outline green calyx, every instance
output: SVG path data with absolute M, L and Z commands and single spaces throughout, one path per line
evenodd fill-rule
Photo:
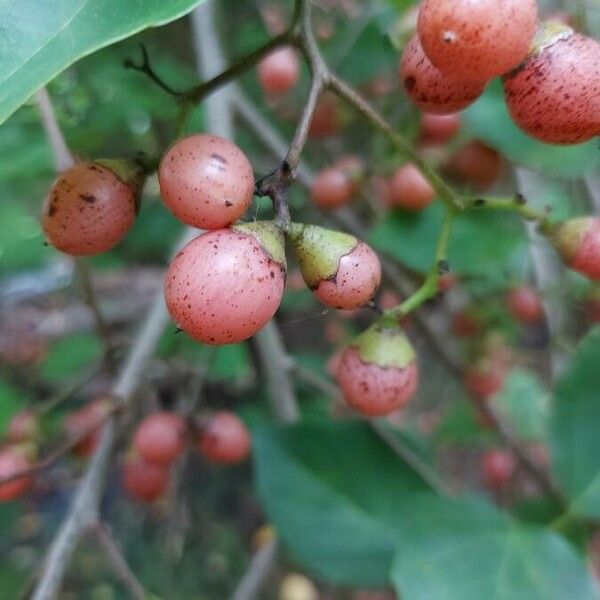
M 578 217 L 555 225 L 550 234 L 552 242 L 555 247 L 564 259 L 568 262 L 573 259 L 578 250 L 582 239 L 589 226 L 589 217 Z
M 552 20 L 541 22 L 537 30 L 532 43 L 532 54 L 538 55 L 546 48 L 552 45 L 558 41 L 569 37 L 573 34 L 573 30 L 565 24 Z
M 332 279 L 337 274 L 340 259 L 354 250 L 358 243 L 357 238 L 348 234 L 331 230 L 317 226 L 293 223 L 290 228 L 288 234 L 296 253 L 303 278 L 309 288 L 314 289 L 324 280 Z
M 256 222 L 239 224 L 232 227 L 232 229 L 254 236 L 271 259 L 286 268 L 286 262 L 284 240 L 281 230 L 271 221 L 258 221 Z
M 351 341 L 349 345 L 358 349 L 360 357 L 364 362 L 374 364 L 381 367 L 405 368 L 415 360 L 415 353 L 411 343 L 401 327 L 395 326 L 389 327 L 379 324 L 374 324 Z

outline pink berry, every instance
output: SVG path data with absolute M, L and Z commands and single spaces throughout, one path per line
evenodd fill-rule
M 506 300 L 508 311 L 512 314 L 514 318 L 523 323 L 535 323 L 541 321 L 544 317 L 544 308 L 540 298 L 536 290 L 526 286 L 520 286 L 510 290 L 507 295 Z
M 161 162 L 158 175 L 162 198 L 167 206 L 179 220 L 189 225 L 204 229 L 219 229 L 227 226 L 239 219 L 245 212 L 252 202 L 254 190 L 254 178 L 251 166 L 246 156 L 233 142 L 219 137 L 206 134 L 196 134 L 179 140 L 167 151 Z
M 400 328 L 383 329 L 372 326 L 355 339 L 342 353 L 335 374 L 345 399 L 348 404 L 364 415 L 372 417 L 385 415 L 404 406 L 415 393 L 418 383 L 418 368 L 414 352 L 408 339 Z
M 130 496 L 135 499 L 144 502 L 151 502 L 162 496 L 167 489 L 169 482 L 169 473 L 168 469 L 162 466 L 146 461 L 138 456 L 127 459 L 123 465 L 122 472 L 122 479 L 123 487 Z
M 269 94 L 281 94 L 285 93 L 291 89 L 297 84 L 300 70 L 298 56 L 292 47 L 281 47 L 274 50 L 265 57 L 258 65 L 258 72 L 259 80 L 264 91 Z
M 502 157 L 497 151 L 477 140 L 472 140 L 458 149 L 450 158 L 448 167 L 452 175 L 464 183 L 469 184 L 480 190 L 486 190 L 492 186 L 498 179 L 502 173 L 503 169 L 503 162 Z
M 186 435 L 186 424 L 180 416 L 167 412 L 162 411 L 149 415 L 139 425 L 134 435 L 133 444 L 140 456 L 147 462 L 162 466 L 168 466 L 182 453 L 185 447 Z
M 417 211 L 424 209 L 435 199 L 435 191 L 429 182 L 415 165 L 408 163 L 398 168 L 394 173 L 391 180 L 391 184 L 390 205 L 408 210 Z
M 584 142 L 600 134 L 600 43 L 593 39 L 561 27 L 561 32 L 547 40 L 531 54 L 520 68 L 504 77 L 504 87 L 507 106 L 514 121 L 527 134 L 543 142 L 554 144 L 574 144 Z
M 487 81 L 518 66 L 528 53 L 536 30 L 538 13 L 536 0 L 437 0 L 423 0 L 420 6 L 417 29 L 425 53 L 429 59 L 442 73 L 467 80 Z
M 18 452 L 10 447 L 0 451 L 0 479 L 9 477 L 26 470 L 31 467 L 29 460 L 23 454 Z M 0 502 L 13 500 L 22 495 L 30 488 L 32 481 L 31 476 L 23 476 L 8 482 L 0 484 Z
M 477 400 L 484 401 L 501 391 L 504 385 L 507 370 L 505 366 L 498 361 L 487 358 L 483 358 L 467 370 L 465 377 L 465 385 L 468 392 Z
M 321 208 L 326 209 L 331 209 L 339 207 L 347 203 L 351 198 L 353 194 L 353 182 L 341 168 L 330 167 L 317 174 L 313 181 L 310 189 L 311 197 L 314 203 Z
M 91 455 L 97 447 L 102 431 L 102 425 L 110 412 L 111 408 L 111 401 L 104 398 L 100 398 L 75 411 L 67 416 L 64 421 L 63 426 L 66 434 L 70 440 L 80 440 L 73 446 L 72 451 L 76 456 L 87 457 Z
M 553 241 L 564 261 L 570 268 L 593 280 L 600 280 L 600 217 L 579 217 L 567 221 L 556 226 L 552 234 Z
M 411 38 L 403 52 L 400 67 L 400 79 L 404 88 L 412 102 L 427 113 L 440 114 L 454 113 L 465 108 L 474 102 L 482 93 L 486 85 L 485 81 L 466 81 L 444 74 L 432 64 L 425 55 L 417 34 Z
M 132 226 L 136 217 L 138 187 L 140 182 L 138 170 L 125 168 L 126 176 L 119 169 L 126 161 L 97 161 L 79 163 L 62 173 L 56 181 L 45 201 L 41 220 L 44 231 L 49 243 L 59 250 L 73 256 L 92 255 L 108 251 L 120 242 Z
M 280 304 L 285 284 L 285 260 L 281 234 L 270 224 L 261 222 L 206 233 L 189 242 L 177 255 L 168 270 L 165 281 L 165 298 L 168 309 L 175 322 L 192 337 L 204 343 L 215 344 L 235 343 L 251 337 L 270 321 Z M 262 230 L 264 239 L 269 239 L 269 244 L 259 237 Z M 259 235 L 254 235 L 253 231 L 259 231 Z
M 251 441 L 250 435 L 244 423 L 233 413 L 226 411 L 220 411 L 215 414 L 202 429 L 198 444 L 199 451 L 208 460 L 217 464 L 233 464 L 241 462 L 247 458 L 250 453 Z
M 460 117 L 457 113 L 451 114 L 435 114 L 423 113 L 421 120 L 421 138 L 424 143 L 429 144 L 444 144 L 451 140 L 456 135 L 460 129 L 461 123 Z
M 487 488 L 494 492 L 502 490 L 509 482 L 515 470 L 516 465 L 511 453 L 505 450 L 495 449 L 490 449 L 482 456 L 481 465 L 482 477 Z

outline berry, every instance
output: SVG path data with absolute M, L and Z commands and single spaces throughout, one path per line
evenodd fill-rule
M 494 359 L 486 358 L 482 358 L 469 368 L 465 375 L 465 386 L 468 392 L 476 399 L 480 401 L 486 400 L 500 391 L 503 387 L 506 376 L 507 367 Z
M 346 402 L 365 416 L 382 416 L 404 406 L 415 393 L 418 382 L 418 368 L 413 347 L 400 327 L 388 328 L 372 326 L 353 340 L 343 352 L 336 370 L 336 376 Z
M 210 461 L 217 464 L 233 464 L 241 462 L 247 458 L 250 452 L 251 440 L 248 430 L 243 422 L 234 413 L 226 411 L 219 411 L 211 417 L 207 423 L 202 427 L 201 434 L 198 441 L 198 449 L 203 456 Z
M 353 195 L 354 187 L 353 183 L 349 176 L 340 168 L 330 167 L 317 174 L 312 183 L 310 190 L 311 197 L 314 203 L 321 208 L 326 209 L 331 209 L 339 207 L 343 205 L 349 201 Z
M 168 310 L 177 324 L 192 337 L 204 343 L 217 344 L 235 343 L 251 337 L 270 321 L 280 304 L 285 284 L 285 259 L 282 235 L 272 223 L 259 222 L 206 233 L 189 242 L 176 256 L 168 270 L 165 281 L 165 297 Z
M 111 404 L 110 400 L 104 399 L 98 399 L 70 414 L 66 418 L 63 424 L 65 432 L 70 440 L 78 439 L 82 437 L 72 448 L 72 452 L 76 455 L 82 457 L 86 457 L 91 455 L 97 447 L 101 434 L 102 428 L 102 424 L 106 419 L 111 409 Z
M 264 91 L 269 94 L 284 94 L 295 86 L 298 82 L 300 66 L 296 52 L 290 47 L 282 47 L 274 50 L 265 57 L 258 65 L 258 75 L 260 83 Z
M 151 502 L 163 495 L 167 488 L 169 483 L 169 472 L 167 468 L 146 461 L 137 456 L 127 459 L 123 465 L 122 472 L 122 484 L 127 493 L 134 499 L 144 502 Z
M 344 310 L 350 310 L 362 307 L 372 299 L 378 289 L 381 279 L 381 266 L 376 253 L 366 244 L 353 236 L 311 225 L 293 224 L 290 235 L 305 282 L 319 300 L 325 305 Z
M 456 178 L 481 190 L 485 190 L 492 186 L 501 175 L 503 168 L 503 163 L 501 155 L 493 149 L 479 141 L 473 139 L 455 152 L 449 161 L 449 170 Z
M 360 190 L 361 183 L 365 173 L 365 165 L 363 160 L 361 157 L 354 155 L 343 155 L 334 162 L 333 167 L 337 168 L 343 171 L 350 181 L 351 182 L 352 192 L 354 194 L 358 193 Z
M 400 64 L 400 79 L 406 92 L 413 103 L 427 113 L 442 114 L 454 113 L 465 108 L 474 102 L 482 93 L 486 84 L 480 81 L 466 81 L 445 75 L 436 68 L 425 55 L 418 36 L 414 35 L 406 46 L 403 52 Z
M 600 280 L 600 217 L 580 217 L 571 219 L 556 226 L 551 234 L 553 243 L 567 266 L 593 280 Z
M 497 492 L 503 489 L 510 480 L 515 470 L 516 465 L 511 453 L 505 450 L 495 449 L 491 449 L 484 453 L 481 460 L 481 472 L 483 480 L 486 486 L 490 491 Z
M 542 27 L 536 48 L 522 65 L 504 78 L 505 99 L 511 116 L 517 125 L 530 136 L 543 142 L 555 144 L 572 144 L 584 142 L 600 134 L 600 43 L 590 38 L 555 23 L 550 23 Z
M 339 132 L 341 126 L 339 118 L 336 98 L 330 94 L 325 94 L 320 97 L 317 103 L 309 128 L 309 133 L 312 138 L 322 138 L 334 136 Z
M 538 13 L 536 0 L 442 0 L 423 0 L 420 6 L 417 29 L 425 53 L 431 62 L 444 74 L 468 80 L 487 81 L 518 66 L 528 53 L 536 30 Z
M 478 318 L 468 310 L 464 310 L 455 314 L 452 319 L 452 323 L 451 328 L 454 335 L 461 338 L 477 336 L 482 330 L 482 325 L 479 318 Z
M 33 440 L 39 435 L 39 422 L 36 414 L 31 410 L 24 410 L 15 414 L 11 419 L 8 425 L 7 434 L 8 441 L 14 444 Z
M 166 152 L 161 161 L 158 174 L 161 194 L 166 205 L 180 221 L 195 227 L 214 230 L 226 227 L 240 218 L 251 204 L 254 192 L 254 178 L 251 165 L 243 152 L 232 141 L 206 134 L 196 134 L 179 140 Z
M 29 461 L 22 453 L 15 451 L 12 447 L 4 448 L 0 453 L 0 479 L 6 478 L 28 469 L 32 466 Z M 30 488 L 32 481 L 31 476 L 23 476 L 8 482 L 0 484 L 0 501 L 10 501 L 24 494 Z
M 438 288 L 442 293 L 453 287 L 458 282 L 458 278 L 455 274 L 451 273 L 443 273 L 438 279 Z
M 398 207 L 409 210 L 417 211 L 426 208 L 434 199 L 436 195 L 434 189 L 428 181 L 422 174 L 417 167 L 409 163 L 398 168 L 394 173 L 391 179 L 391 184 L 390 205 L 394 207 Z
M 81 162 L 62 173 L 57 179 L 44 203 L 41 220 L 43 229 L 49 243 L 59 250 L 73 256 L 92 255 L 110 250 L 120 242 L 132 226 L 137 212 L 137 198 L 141 183 L 140 171 L 125 161 L 99 161 Z
M 134 435 L 133 444 L 142 459 L 150 463 L 162 466 L 168 466 L 183 452 L 185 445 L 186 426 L 182 418 L 177 415 L 163 411 L 149 415 L 139 425 Z
M 457 113 L 451 114 L 437 114 L 423 113 L 421 120 L 421 140 L 427 144 L 444 144 L 451 140 L 456 135 L 459 130 L 461 125 L 460 117 Z
M 512 316 L 520 322 L 526 324 L 540 322 L 544 317 L 544 308 L 540 298 L 536 290 L 526 286 L 522 286 L 511 289 L 506 296 L 506 302 L 508 310 Z

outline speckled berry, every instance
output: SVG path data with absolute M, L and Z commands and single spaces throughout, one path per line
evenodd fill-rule
M 403 52 L 400 64 L 400 80 L 411 101 L 424 111 L 429 113 L 438 114 L 454 113 L 465 108 L 474 102 L 483 93 L 486 81 L 466 81 L 444 74 L 432 64 L 425 54 L 418 37 L 414 35 L 406 46 Z
M 389 201 L 390 206 L 413 211 L 423 210 L 433 201 L 436 195 L 435 191 L 429 182 L 415 165 L 408 163 L 396 169 L 391 179 L 391 191 Z
M 272 224 L 259 222 L 206 233 L 189 242 L 176 256 L 168 270 L 165 281 L 165 299 L 170 314 L 179 327 L 195 339 L 208 344 L 222 344 L 235 343 L 251 337 L 270 321 L 280 304 L 285 284 L 285 260 L 282 236 Z
M 467 80 L 486 81 L 502 74 L 519 65 L 528 53 L 536 30 L 538 13 L 536 0 L 438 0 L 423 0 L 420 6 L 417 28 L 425 53 L 434 65 L 445 74 Z
M 8 446 L 0 452 L 0 479 L 9 477 L 26 470 L 31 467 L 29 460 L 21 453 Z M 30 487 L 32 483 L 32 476 L 23 476 L 7 482 L 0 484 L 0 502 L 10 501 L 17 498 L 25 493 Z
M 565 264 L 572 269 L 593 280 L 600 280 L 600 217 L 581 217 L 572 219 L 555 226 L 551 236 L 554 244 L 561 255 Z
M 186 439 L 186 426 L 182 418 L 178 415 L 164 411 L 160 411 L 152 414 L 145 418 L 139 425 L 134 435 L 133 444 L 138 453 L 145 461 L 162 466 L 168 466 L 184 451 Z
M 112 161 L 81 162 L 62 173 L 56 181 L 44 203 L 41 220 L 43 229 L 48 242 L 59 250 L 73 256 L 92 255 L 108 251 L 117 245 L 130 229 L 134 222 L 137 208 L 137 198 L 141 180 L 139 171 L 124 161 Z
M 571 144 L 582 143 L 600 134 L 600 43 L 593 39 L 556 24 L 548 24 L 537 48 L 520 67 L 504 78 L 505 99 L 511 116 L 517 125 L 530 136 L 543 142 L 555 144 Z
M 312 225 L 293 224 L 290 235 L 303 277 L 307 285 L 322 303 L 334 308 L 350 310 L 363 306 L 373 298 L 381 282 L 381 266 L 376 253 L 366 244 L 353 236 Z
M 228 226 L 240 218 L 251 204 L 254 191 L 254 178 L 251 166 L 246 156 L 233 142 L 216 136 L 205 134 L 196 134 L 179 140 L 164 154 L 158 172 L 161 195 L 165 204 L 179 220 L 194 227 L 213 230 Z
M 250 434 L 244 423 L 234 413 L 227 411 L 220 411 L 215 414 L 202 426 L 198 444 L 198 448 L 201 454 L 211 462 L 218 464 L 233 464 L 241 462 L 250 455 L 251 441 Z
M 167 489 L 170 477 L 168 468 L 149 462 L 138 456 L 131 456 L 126 459 L 123 465 L 121 474 L 123 487 L 128 494 L 134 499 L 143 502 L 151 502 L 162 496 Z
M 414 351 L 410 342 L 402 330 L 396 327 L 390 328 L 372 326 L 352 341 L 342 353 L 335 374 L 342 392 L 347 403 L 364 415 L 372 417 L 386 415 L 404 406 L 415 393 L 418 383 L 418 368 Z
M 538 292 L 533 288 L 526 286 L 518 286 L 508 291 L 506 298 L 506 303 L 509 313 L 518 321 L 522 323 L 528 324 L 540 322 L 544 317 L 544 308 Z

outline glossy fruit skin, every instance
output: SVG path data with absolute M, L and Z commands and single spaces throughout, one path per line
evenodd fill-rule
M 251 337 L 270 321 L 280 304 L 285 284 L 285 267 L 272 259 L 254 236 L 232 229 L 224 229 L 203 234 L 190 242 L 177 254 L 168 270 L 165 281 L 165 298 L 168 309 L 175 322 L 193 338 L 208 344 L 222 344 L 235 343 Z
M 251 447 L 251 440 L 249 432 L 243 421 L 233 413 L 228 411 L 220 411 L 213 415 L 202 429 L 198 442 L 199 452 L 208 460 L 213 463 L 227 465 L 242 462 L 249 456 Z
M 342 353 L 336 372 L 337 379 L 347 403 L 364 415 L 372 417 L 386 415 L 405 406 L 415 393 L 418 383 L 418 367 L 415 360 L 404 368 L 384 367 L 363 361 L 357 348 L 349 346 Z
M 108 251 L 114 247 L 122 240 L 133 224 L 136 216 L 136 190 L 122 180 L 110 169 L 94 162 L 81 162 L 68 169 L 58 177 L 44 203 L 41 220 L 43 229 L 48 242 L 60 251 L 73 256 L 92 255 Z
M 39 433 L 39 422 L 36 414 L 32 411 L 26 409 L 15 414 L 10 420 L 7 431 L 7 438 L 10 443 L 19 443 L 29 441 L 35 439 Z
M 472 140 L 457 150 L 450 159 L 449 164 L 449 169 L 454 176 L 466 183 L 470 184 L 480 190 L 487 190 L 496 182 L 502 173 L 503 167 L 503 163 L 501 155 L 493 149 L 477 140 Z
M 125 490 L 133 499 L 144 502 L 151 502 L 162 496 L 167 489 L 169 482 L 169 471 L 166 467 L 155 464 L 136 456 L 125 461 L 122 468 L 122 483 Z
M 440 145 L 448 142 L 459 132 L 461 125 L 461 120 L 459 115 L 455 113 L 442 115 L 438 114 L 423 113 L 421 120 L 421 139 L 424 143 Z
M 504 77 L 504 87 L 506 103 L 512 118 L 523 131 L 535 139 L 552 144 L 575 144 L 584 142 L 600 134 L 600 43 L 593 39 L 577 33 L 567 33 L 565 37 L 558 37 L 539 51 L 529 56 L 522 66 Z
M 90 456 L 95 450 L 99 442 L 102 430 L 102 424 L 106 418 L 110 410 L 110 402 L 105 399 L 98 399 L 75 411 L 66 417 L 63 426 L 66 433 L 69 439 L 75 439 L 87 433 L 79 442 L 72 447 L 72 453 L 82 458 Z
M 298 83 L 300 69 L 298 57 L 293 48 L 289 47 L 281 47 L 274 50 L 265 57 L 258 65 L 258 75 L 260 83 L 264 91 L 268 94 L 284 94 L 293 88 Z
M 408 163 L 398 168 L 394 173 L 391 179 L 391 184 L 390 205 L 408 210 L 415 211 L 424 210 L 436 197 L 435 191 L 431 185 L 415 165 Z
M 134 447 L 141 458 L 150 463 L 164 467 L 168 466 L 181 455 L 185 447 L 186 439 L 186 424 L 180 416 L 165 411 L 161 411 L 152 414 L 145 418 L 139 425 L 134 435 L 133 442 Z
M 592 280 L 600 281 L 600 217 L 579 217 L 567 221 L 557 226 L 553 235 L 554 243 L 567 266 Z
M 0 451 L 0 479 L 5 478 L 22 471 L 31 467 L 30 463 L 24 455 L 8 447 Z M 1 484 L 0 485 L 0 502 L 10 501 L 22 495 L 31 487 L 32 479 L 29 475 Z
M 405 91 L 412 102 L 425 112 L 435 114 L 445 114 L 458 112 L 471 104 L 481 95 L 487 82 L 475 81 L 466 81 L 444 74 L 432 64 L 425 54 L 417 35 L 414 35 L 404 49 L 400 63 L 400 80 Z
M 491 491 L 497 492 L 503 489 L 509 482 L 514 472 L 516 466 L 515 461 L 512 455 L 509 451 L 497 449 L 491 449 L 484 453 L 481 460 L 481 474 L 486 487 Z
M 420 6 L 417 29 L 425 53 L 431 62 L 444 74 L 468 80 L 487 81 L 518 66 L 528 54 L 536 30 L 538 13 L 536 0 L 433 0 L 423 0 Z
M 518 321 L 525 324 L 530 324 L 540 322 L 544 317 L 544 308 L 538 293 L 535 289 L 525 286 L 521 286 L 512 289 L 507 293 L 506 300 L 507 309 L 512 316 Z
M 322 303 L 337 309 L 350 310 L 360 308 L 369 302 L 374 296 L 381 282 L 381 265 L 377 255 L 365 242 L 359 241 L 355 248 L 348 254 L 341 257 L 336 275 L 332 279 L 323 280 L 312 290 L 314 294 Z
M 214 230 L 228 226 L 240 218 L 252 203 L 255 183 L 251 165 L 243 152 L 232 142 L 223 138 L 207 134 L 196 134 L 178 140 L 165 154 L 161 161 L 158 174 L 161 195 L 165 204 L 180 221 L 197 228 Z
M 312 183 L 310 190 L 311 198 L 316 205 L 323 209 L 333 209 L 344 205 L 351 199 L 354 191 L 353 183 L 349 176 L 340 168 L 330 167 L 317 174 Z

